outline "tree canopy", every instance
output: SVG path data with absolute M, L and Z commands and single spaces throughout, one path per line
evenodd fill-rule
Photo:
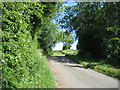
M 112 3 L 106 2 L 78 2 L 76 6 L 72 6 L 72 7 L 69 6 L 65 8 L 65 11 L 66 13 L 62 20 L 58 21 L 61 25 L 61 27 L 66 28 L 69 32 L 74 31 L 75 31 L 76 34 L 78 39 L 78 49 L 80 50 L 79 54 L 87 55 L 98 58 L 108 58 L 117 60 L 120 59 L 119 55 L 120 53 L 120 45 L 119 47 L 120 39 L 120 22 L 119 24 L 120 17 L 119 19 L 120 3 L 118 2 L 110 2 Z

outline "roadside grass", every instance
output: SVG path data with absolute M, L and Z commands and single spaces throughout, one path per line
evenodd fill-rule
M 37 56 L 37 58 L 36 59 L 40 61 L 38 71 L 36 73 L 41 76 L 41 78 L 37 78 L 35 79 L 40 81 L 40 83 L 39 84 L 41 88 L 56 88 L 55 81 L 55 80 L 49 67 L 46 60 L 46 56 L 43 56 L 41 52 L 43 52 L 39 49 L 36 54 Z
M 58 50 L 54 50 L 53 52 L 52 50 L 52 55 L 50 56 L 64 56 L 66 55 L 60 52 L 62 51 Z
M 75 62 L 84 66 L 87 68 L 90 68 L 101 73 L 105 74 L 118 79 L 120 80 L 120 66 L 117 64 L 113 64 L 109 62 L 106 60 L 96 59 L 87 57 L 86 59 L 86 57 L 78 56 L 77 55 L 78 51 L 75 51 L 72 55 L 68 55 L 67 53 L 66 57 L 67 57 Z
M 52 51 L 52 55 L 50 56 L 64 56 L 68 53 L 72 51 L 73 51 L 73 49 L 70 49 L 66 50 L 56 50 Z
M 62 53 L 66 54 L 74 50 L 72 49 L 68 49 L 66 50 L 61 50 Z

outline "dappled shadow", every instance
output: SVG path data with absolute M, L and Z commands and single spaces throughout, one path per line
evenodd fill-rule
M 73 63 L 73 61 L 72 61 L 66 57 L 64 56 L 52 56 L 48 58 L 48 60 L 52 60 L 56 62 L 67 63 Z
M 74 67 L 82 68 L 89 69 L 87 67 L 79 65 L 65 65 L 63 66 Z
M 50 61 L 51 61 L 63 63 L 69 63 L 68 65 L 66 64 L 63 66 L 72 67 L 80 68 L 89 69 L 87 67 L 80 65 L 79 65 L 75 63 L 71 60 L 64 56 L 52 56 L 47 59 Z

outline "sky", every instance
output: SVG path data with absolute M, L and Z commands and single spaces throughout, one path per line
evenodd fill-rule
M 70 49 L 72 49 L 76 50 L 78 48 L 76 48 L 78 41 L 77 39 L 72 45 Z
M 63 44 L 64 43 L 61 42 L 57 43 L 53 49 L 54 50 L 62 50 L 63 46 Z M 67 2 L 63 5 L 68 6 L 73 6 L 77 4 L 73 2 L 72 2 Z M 76 40 L 72 45 L 70 49 L 72 49 L 76 50 L 76 46 L 78 41 Z M 60 29 L 63 30 L 64 32 L 64 29 Z
M 57 43 L 53 49 L 54 50 L 62 50 L 63 46 L 63 43 L 61 42 L 59 43 Z M 76 46 L 78 41 L 75 41 L 70 48 L 71 49 L 72 49 L 76 50 Z

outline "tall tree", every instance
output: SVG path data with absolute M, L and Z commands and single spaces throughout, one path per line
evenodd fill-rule
M 117 37 L 115 38 L 119 38 L 119 22 L 118 24 L 119 18 L 119 13 L 118 13 L 120 10 L 119 8 L 120 4 L 119 2 L 108 3 L 100 2 L 78 2 L 76 6 L 72 7 L 66 7 L 65 12 L 67 13 L 65 17 L 59 22 L 62 24 L 66 24 L 62 26 L 65 28 L 68 28 L 68 31 L 71 32 L 71 31 L 75 31 L 78 39 L 78 49 L 80 49 L 79 55 L 80 54 L 85 54 L 89 55 L 93 57 L 107 57 L 110 55 L 108 54 L 109 48 L 108 50 L 109 45 L 112 46 L 110 51 L 112 50 L 114 46 L 107 42 L 111 41 L 107 38 L 111 38 L 111 35 Z M 108 27 L 112 27 L 114 28 L 110 36 L 110 32 L 108 32 L 106 28 L 110 28 Z M 118 53 L 119 51 L 117 48 L 117 56 L 118 58 Z M 118 47 L 118 44 L 115 44 L 115 47 Z M 113 27 L 117 27 L 116 29 Z M 113 32 L 115 33 L 112 33 Z

